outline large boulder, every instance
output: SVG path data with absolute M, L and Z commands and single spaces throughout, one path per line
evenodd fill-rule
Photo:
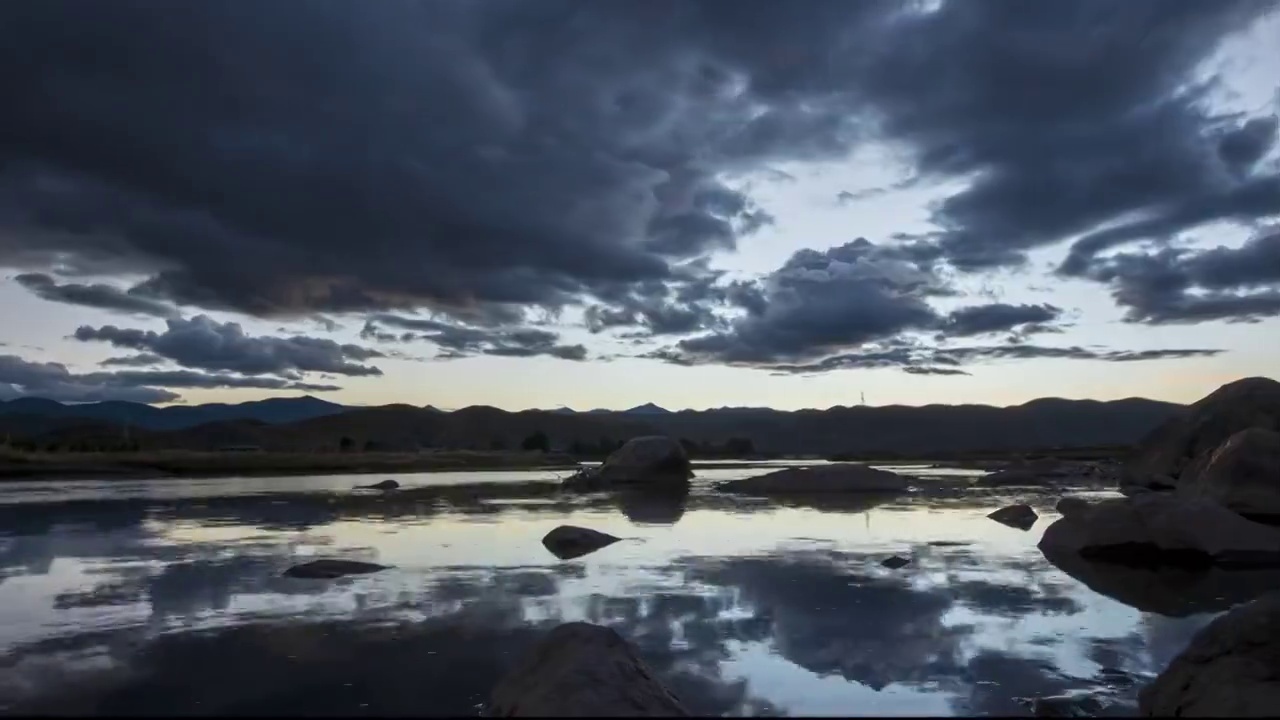
M 600 484 L 606 486 L 628 483 L 639 483 L 658 486 L 666 485 L 685 487 L 692 476 L 691 464 L 681 443 L 667 436 L 644 436 L 630 439 L 622 447 L 610 454 L 597 473 Z
M 1139 710 L 1142 715 L 1168 717 L 1274 717 L 1280 710 L 1280 593 L 1272 593 L 1236 608 L 1218 617 L 1196 634 L 1187 648 L 1150 684 L 1139 692 Z
M 1209 500 L 1166 493 L 1155 493 L 1103 500 L 1084 507 L 1071 507 L 1071 513 L 1049 525 L 1038 544 L 1043 553 L 1075 553 L 1085 558 L 1138 564 L 1157 563 L 1250 566 L 1280 566 L 1280 529 L 1253 522 Z
M 630 644 L 611 629 L 583 622 L 573 622 L 557 626 L 501 680 L 494 689 L 484 714 L 490 717 L 682 717 L 690 715 L 676 697 L 659 681 Z
M 1236 433 L 1251 428 L 1280 430 L 1280 383 L 1261 376 L 1236 381 L 1223 386 L 1158 427 L 1140 442 L 1125 469 L 1129 484 L 1146 484 L 1150 481 L 1165 483 L 1180 478 L 1187 466 L 1203 455 L 1214 451 Z
M 900 493 L 908 490 L 907 478 L 895 473 L 856 463 L 835 463 L 808 467 L 787 468 L 757 476 L 722 483 L 717 486 L 721 491 L 763 495 L 861 492 L 880 493 Z
M 1280 432 L 1254 427 L 1235 433 L 1215 450 L 1192 462 L 1184 472 L 1178 483 L 1178 491 L 1188 495 L 1205 497 L 1243 515 L 1280 518 Z

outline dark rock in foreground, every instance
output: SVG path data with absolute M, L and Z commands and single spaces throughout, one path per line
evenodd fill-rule
M 544 546 L 558 558 L 562 560 L 569 560 L 586 555 L 618 542 L 620 538 L 591 529 L 574 526 L 563 525 L 557 527 L 548 533 L 542 540 Z
M 1035 523 L 1039 517 L 1033 508 L 1025 504 L 1014 504 L 999 509 L 990 513 L 987 517 L 1008 526 L 1025 531 L 1029 530 Z
M 312 579 L 332 579 L 350 575 L 367 574 L 387 569 L 389 566 L 359 561 L 335 559 L 320 559 L 291 567 L 283 573 L 286 577 Z
M 624 717 L 682 717 L 690 715 L 676 697 L 657 680 L 653 672 L 640 658 L 634 648 L 612 629 L 583 622 L 573 622 L 556 627 L 497 684 L 483 715 L 490 717 L 601 716 Z
M 1236 608 L 1217 618 L 1197 633 L 1187 648 L 1149 685 L 1139 692 L 1139 710 L 1144 716 L 1183 717 L 1274 717 L 1280 710 L 1280 593 L 1273 593 Z
M 1201 457 L 1216 450 L 1236 433 L 1252 428 L 1280 431 L 1280 382 L 1263 377 L 1252 377 L 1226 384 L 1158 427 L 1142 440 L 1125 469 L 1126 484 L 1142 486 L 1156 483 L 1164 485 L 1180 481 L 1185 470 Z
M 1235 433 L 1217 449 L 1198 458 L 1183 473 L 1177 484 L 1178 492 L 1191 496 L 1208 498 L 1242 515 L 1272 518 L 1280 518 L 1280 432 L 1254 427 Z
M 372 484 L 357 486 L 358 488 L 365 489 L 381 490 L 385 491 L 398 489 L 400 485 L 398 482 L 392 479 L 389 479 Z
M 1134 564 L 1176 564 L 1191 565 L 1280 566 L 1280 529 L 1253 522 L 1211 501 L 1166 493 L 1153 493 L 1129 497 L 1110 499 L 1075 508 L 1047 528 L 1038 546 L 1046 554 L 1076 553 L 1084 558 Z
M 717 487 L 720 491 L 762 495 L 860 492 L 881 493 L 899 493 L 908 491 L 908 483 L 906 478 L 895 473 L 856 463 L 835 463 L 801 468 L 787 468 L 757 476 L 720 483 Z
M 1093 717 L 1105 709 L 1104 703 L 1098 699 L 1087 694 L 1067 694 L 1063 695 L 1031 698 L 1016 698 L 1017 702 L 1028 708 L 1034 717 L 1064 718 L 1069 717 Z

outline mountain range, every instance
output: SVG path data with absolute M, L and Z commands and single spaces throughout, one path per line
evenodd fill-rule
M 70 405 L 35 397 L 0 402 L 0 433 L 40 444 L 111 443 L 122 437 L 145 449 L 213 450 L 230 446 L 251 446 L 280 451 L 314 451 L 349 447 L 384 450 L 402 450 L 435 447 L 486 449 L 519 447 L 524 437 L 544 432 L 555 447 L 604 446 L 638 435 L 660 433 L 699 443 L 722 444 L 733 438 L 748 438 L 760 452 L 796 454 L 965 452 L 981 450 L 1013 451 L 1050 448 L 1132 444 L 1184 406 L 1139 398 L 1110 401 L 1041 399 L 1014 406 L 959 405 L 834 407 L 824 410 L 783 411 L 765 408 L 729 408 L 672 412 L 650 403 L 623 411 L 554 409 L 511 412 L 487 406 L 473 406 L 451 411 L 402 404 L 373 407 L 345 406 L 310 397 L 270 399 L 245 403 L 158 407 L 121 401 Z

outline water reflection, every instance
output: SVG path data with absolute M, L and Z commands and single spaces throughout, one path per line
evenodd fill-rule
M 701 489 L 680 497 L 627 494 L 567 495 L 543 482 L 507 482 L 481 486 L 410 487 L 384 497 L 299 489 L 279 493 L 51 500 L 0 506 L 0 698 L 8 713 L 418 715 L 472 715 L 502 672 L 547 628 L 578 619 L 612 625 L 633 643 L 693 712 L 716 715 L 833 715 L 1028 714 L 1017 698 L 1086 690 L 1103 693 L 1113 714 L 1131 711 L 1134 684 L 1162 667 L 1210 616 L 1150 602 L 1120 587 L 1116 572 L 1053 567 L 1034 548 L 1038 537 L 990 522 L 985 513 L 1013 501 L 1027 502 L 1052 519 L 1053 496 L 1002 496 L 764 500 L 720 496 Z M 625 538 L 591 555 L 565 563 L 548 556 L 539 539 L 558 524 L 578 524 Z M 320 581 L 281 577 L 285 567 L 317 557 L 347 558 L 395 566 L 375 575 Z M 913 558 L 906 569 L 891 572 L 878 564 L 890 552 Z M 1138 609 L 1189 617 L 1142 615 Z

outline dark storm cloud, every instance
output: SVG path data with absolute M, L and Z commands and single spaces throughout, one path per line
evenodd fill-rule
M 114 400 L 150 403 L 169 402 L 180 398 L 172 389 L 193 388 L 246 388 L 318 392 L 339 390 L 338 386 L 288 381 L 280 378 L 245 377 L 217 373 L 213 374 L 182 370 L 172 371 L 131 371 L 74 373 L 61 363 L 29 361 L 15 355 L 0 355 L 0 400 L 26 396 L 36 396 L 63 402 L 93 402 Z
M 944 335 L 960 337 L 1007 331 L 1022 326 L 1032 326 L 1043 327 L 1059 318 L 1062 313 L 1061 309 L 1050 304 L 1028 305 L 1014 305 L 1001 303 L 959 308 L 948 315 L 941 331 Z
M 170 304 L 143 296 L 134 291 L 123 290 L 103 283 L 84 284 L 80 283 L 59 283 L 49 275 L 41 273 L 24 273 L 13 277 L 16 282 L 42 299 L 50 301 L 90 307 L 104 310 L 169 318 L 178 316 L 177 310 Z
M 188 320 L 174 319 L 166 321 L 167 329 L 163 332 L 130 329 L 109 325 L 98 328 L 83 325 L 73 334 L 77 340 L 106 342 L 113 346 L 159 355 L 183 367 L 204 370 L 227 371 L 248 375 L 272 374 L 296 380 L 299 373 L 318 372 L 352 376 L 382 375 L 378 368 L 360 363 L 384 355 L 378 351 L 352 344 L 340 344 L 328 339 L 301 336 L 277 337 L 247 335 L 237 322 L 220 323 L 207 316 L 200 315 Z
M 869 52 L 868 66 L 879 70 L 862 78 L 859 87 L 881 118 L 881 131 L 916 150 L 916 172 L 924 176 L 973 177 L 970 186 L 942 201 L 933 218 L 945 231 L 936 243 L 952 264 L 972 269 L 1022 262 L 1026 250 L 1063 240 L 1138 213 L 1155 213 L 1173 231 L 1216 218 L 1264 215 L 1278 204 L 1262 178 L 1242 178 L 1225 173 L 1214 134 L 1223 122 L 1206 114 L 1204 100 L 1213 82 L 1192 75 L 1227 35 L 1277 7 L 1274 3 L 1190 0 L 1170 2 L 1078 2 L 1062 3 L 950 2 L 926 18 L 901 24 L 905 33 Z
M 713 329 L 683 350 L 732 362 L 784 358 L 807 361 L 815 352 L 938 324 L 924 288 L 790 278 L 769 289 L 738 287 L 724 299 L 749 315 L 723 331 L 707 303 L 656 296 L 643 288 L 678 282 L 677 263 L 725 249 L 772 218 L 723 178 L 785 162 L 835 159 L 864 141 L 888 140 L 907 151 L 919 179 L 972 179 L 933 212 L 940 232 L 900 247 L 914 262 L 976 269 L 1021 262 L 1027 250 L 1083 235 L 1072 256 L 1079 275 L 1101 250 L 1139 239 L 1164 237 L 1213 219 L 1250 220 L 1280 211 L 1280 181 L 1257 162 L 1274 142 L 1275 119 L 1210 117 L 1204 107 L 1213 80 L 1192 75 L 1226 37 L 1276 6 L 1250 0 L 1079 0 L 1069 3 L 947 2 L 931 13 L 900 2 L 817 0 L 798 4 L 677 0 L 633 2 L 309 2 L 302 6 L 195 4 L 179 13 L 157 0 L 123 0 L 109 5 L 47 0 L 0 6 L 0 65 L 23 70 L 0 75 L 0 264 L 37 270 L 59 265 L 83 274 L 149 273 L 127 296 L 266 315 L 427 308 L 470 328 L 520 326 L 526 308 L 600 303 L 599 326 L 631 324 L 653 334 Z M 835 295 L 805 300 L 806 282 Z M 527 342 L 494 346 L 499 352 L 526 353 Z
M 1110 285 L 1117 304 L 1126 309 L 1126 321 L 1152 324 L 1194 323 L 1212 320 L 1251 321 L 1280 314 L 1280 231 L 1273 230 L 1256 235 L 1238 248 L 1221 247 L 1198 251 L 1181 248 L 1168 248 L 1149 254 L 1123 253 L 1094 262 L 1088 277 Z
M 362 331 L 362 337 L 382 342 L 409 342 L 419 340 L 433 343 L 441 349 L 440 359 L 453 359 L 478 354 L 512 357 L 550 356 L 568 360 L 586 360 L 587 350 L 582 344 L 567 345 L 560 343 L 559 333 L 527 327 L 505 328 L 469 327 L 427 318 L 408 317 L 384 313 L 371 317 Z M 406 332 L 395 333 L 382 330 L 380 324 L 396 328 Z

